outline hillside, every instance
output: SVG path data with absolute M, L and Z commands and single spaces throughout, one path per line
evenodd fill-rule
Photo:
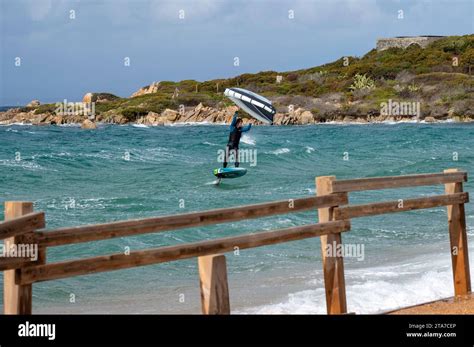
M 434 42 L 424 49 L 414 45 L 406 49 L 392 48 L 382 51 L 372 50 L 362 57 L 343 57 L 331 63 L 311 68 L 285 72 L 266 71 L 253 74 L 244 74 L 226 79 L 218 79 L 201 82 L 188 80 L 178 82 L 164 81 L 144 87 L 137 92 L 135 97 L 119 98 L 106 93 L 97 94 L 106 96 L 98 99 L 95 110 L 97 121 L 119 123 L 133 122 L 150 123 L 163 123 L 179 121 L 199 121 L 222 122 L 228 120 L 232 103 L 221 94 L 225 88 L 238 86 L 262 94 L 271 100 L 279 113 L 276 118 L 276 124 L 296 124 L 335 121 L 362 121 L 402 120 L 415 117 L 411 115 L 383 114 L 382 104 L 391 101 L 419 103 L 419 118 L 431 121 L 453 118 L 457 120 L 474 120 L 474 35 L 447 37 Z M 0 122 L 24 121 L 38 123 L 56 123 L 81 122 L 81 116 L 57 116 L 54 103 L 37 106 L 30 106 L 0 114 Z M 281 76 L 281 82 L 277 83 L 277 76 Z

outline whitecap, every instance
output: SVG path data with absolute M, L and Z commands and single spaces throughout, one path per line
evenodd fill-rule
M 206 141 L 204 141 L 203 144 L 211 146 L 221 146 L 221 145 L 213 143 Z
M 449 254 L 433 254 L 419 256 L 410 262 L 398 262 L 394 264 L 361 268 L 353 268 L 347 267 L 345 271 L 348 312 L 355 312 L 359 314 L 373 314 L 450 297 L 453 295 L 452 282 L 452 270 L 450 264 Z M 322 271 L 318 270 L 313 273 L 304 290 L 292 293 L 278 303 L 271 303 L 243 309 L 236 313 L 264 314 L 326 314 L 326 302 L 324 285 L 321 281 Z
M 241 136 L 241 142 L 242 142 L 249 145 L 254 145 L 256 144 L 256 140 L 252 137 L 246 134 L 243 134 L 242 138 Z
M 271 151 L 267 153 L 278 155 L 288 153 L 290 152 L 290 149 L 286 148 L 279 148 L 279 149 L 272 151 Z

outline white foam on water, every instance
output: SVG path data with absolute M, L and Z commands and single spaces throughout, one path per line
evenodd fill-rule
M 22 126 L 29 126 L 33 125 L 30 123 L 18 122 L 14 122 L 16 123 L 10 123 L 5 125 L 8 126 L 15 126 L 13 125 Z
M 150 148 L 131 148 L 128 152 L 130 155 L 130 161 L 143 162 L 162 162 L 169 161 L 174 159 L 185 160 L 190 160 L 190 158 L 184 154 L 167 147 L 154 147 Z M 198 163 L 198 160 L 193 162 Z M 122 153 L 121 158 L 124 157 Z
M 218 122 L 202 121 L 204 122 L 178 122 L 167 124 L 164 125 L 174 127 L 179 126 L 177 127 L 185 126 L 204 125 L 226 125 L 225 121 L 220 123 Z
M 311 153 L 315 151 L 315 150 L 314 148 L 310 146 L 306 146 L 306 153 Z
M 286 148 L 281 148 L 277 149 L 273 151 L 267 152 L 268 153 L 278 155 L 288 153 L 290 152 L 290 149 Z
M 140 128 L 148 128 L 150 127 L 144 124 L 132 124 L 133 127 Z
M 33 159 L 33 160 L 46 158 L 65 157 L 73 157 L 74 155 L 68 152 L 60 152 L 58 153 L 49 153 L 35 154 L 30 157 Z
M 203 144 L 211 146 L 221 146 L 221 145 L 213 143 L 206 141 L 204 141 Z
M 252 137 L 246 134 L 243 134 L 241 138 L 241 142 L 242 142 L 249 145 L 256 145 L 256 140 Z
M 82 124 L 80 123 L 66 123 L 62 124 L 59 124 L 55 126 L 64 127 L 76 127 L 78 128 L 82 126 Z M 99 123 L 97 124 L 101 124 L 103 123 Z
M 346 267 L 345 271 L 348 312 L 374 314 L 453 296 L 452 271 L 449 254 L 433 254 L 418 257 L 415 261 L 401 262 L 396 264 L 364 268 L 356 268 Z M 322 278 L 322 271 L 317 271 L 304 287 L 313 286 L 315 289 L 307 289 L 294 293 L 288 294 L 287 298 L 279 302 L 250 308 L 243 309 L 240 313 L 258 314 L 326 314 L 326 306 L 324 286 L 318 278 Z M 474 252 L 471 252 L 471 257 L 474 256 Z
M 16 133 L 20 132 L 19 130 L 9 127 L 6 130 L 6 132 L 12 132 Z M 35 134 L 36 132 L 24 130 L 21 130 L 21 132 L 32 134 Z
M 19 167 L 27 170 L 33 171 L 48 170 L 35 162 L 24 159 L 18 161 L 14 159 L 1 159 L 0 162 L 0 166 L 13 167 Z M 58 171 L 56 170 L 50 170 L 53 171 Z
M 117 198 L 79 198 L 71 196 L 64 197 L 50 200 L 44 200 L 44 202 L 49 209 L 63 210 L 74 209 L 91 210 L 100 209 L 104 209 L 114 204 L 114 200 Z

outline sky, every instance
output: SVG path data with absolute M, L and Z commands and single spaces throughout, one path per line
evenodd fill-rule
M 316 66 L 333 61 L 343 56 L 361 56 L 375 47 L 377 38 L 384 37 L 422 35 L 462 35 L 474 33 L 474 0 L 171 0 L 0 0 L 0 105 L 23 105 L 34 99 L 39 99 L 42 103 L 62 101 L 80 101 L 86 92 L 109 92 L 126 98 L 140 88 L 155 81 L 195 79 L 200 81 L 268 70 L 287 71 Z

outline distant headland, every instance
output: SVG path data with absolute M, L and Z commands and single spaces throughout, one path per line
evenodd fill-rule
M 79 123 L 88 128 L 94 128 L 97 122 L 120 124 L 133 123 L 152 125 L 165 125 L 175 123 L 222 123 L 229 122 L 236 107 L 222 95 L 225 88 L 238 86 L 261 94 L 270 99 L 277 110 L 274 124 L 279 125 L 299 125 L 332 122 L 356 122 L 360 123 L 412 121 L 436 122 L 449 120 L 461 122 L 474 121 L 474 34 L 462 36 L 425 36 L 382 38 L 377 40 L 376 47 L 361 57 L 348 56 L 320 66 L 288 72 L 265 71 L 252 74 L 248 73 L 230 78 L 205 81 L 185 80 L 178 82 L 166 81 L 154 82 L 139 89 L 129 97 L 119 97 L 109 93 L 86 93 L 80 102 L 61 100 L 54 104 L 42 104 L 37 99 L 22 107 L 0 112 L 0 124 L 24 123 L 38 125 Z M 246 122 L 259 123 L 247 118 Z

